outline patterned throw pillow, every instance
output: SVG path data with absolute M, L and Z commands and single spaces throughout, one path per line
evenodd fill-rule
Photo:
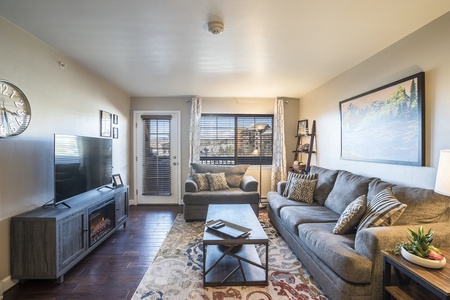
M 333 234 L 346 234 L 357 225 L 363 216 L 366 210 L 367 201 L 367 197 L 364 195 L 362 195 L 356 199 L 348 205 L 341 215 L 335 226 L 333 230 Z
M 300 179 L 304 179 L 311 180 L 318 179 L 318 174 L 302 174 L 293 172 L 289 172 L 284 191 L 283 192 L 282 196 L 284 197 L 288 197 L 290 185 L 291 185 L 291 181 L 295 178 Z
M 403 212 L 406 209 L 407 205 L 402 203 L 396 199 L 392 192 L 391 187 L 388 187 L 377 194 L 368 205 L 365 214 L 362 219 L 358 226 L 358 230 L 371 227 L 386 226 L 393 225 Z
M 215 191 L 220 190 L 229 189 L 225 175 L 224 171 L 220 173 L 206 173 L 211 191 Z
M 199 191 L 211 190 L 210 189 L 209 182 L 207 177 L 206 174 L 207 173 L 193 173 L 192 175 L 194 179 L 197 184 Z
M 308 203 L 312 203 L 313 201 L 313 196 L 315 188 L 317 181 L 317 179 L 312 180 L 296 178 L 292 178 L 289 188 L 288 199 L 305 202 Z

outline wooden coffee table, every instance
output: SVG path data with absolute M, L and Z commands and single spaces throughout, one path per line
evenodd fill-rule
M 249 204 L 244 204 L 230 205 L 224 204 L 222 205 L 209 205 L 207 216 L 207 223 L 216 220 L 221 220 L 251 229 L 249 236 L 237 238 L 233 238 L 210 229 L 205 226 L 203 241 L 203 286 L 232 285 L 268 285 L 268 238 L 253 210 Z M 265 245 L 265 264 L 262 264 L 254 245 Z
M 396 255 L 383 251 L 383 299 L 391 299 L 391 296 L 397 299 L 450 299 L 450 269 L 449 262 L 442 269 L 434 269 L 422 267 L 406 260 L 400 255 Z M 398 285 L 392 285 L 391 280 L 392 267 L 396 274 Z M 447 260 L 450 257 L 450 248 L 440 249 Z M 411 279 L 418 284 L 409 284 Z

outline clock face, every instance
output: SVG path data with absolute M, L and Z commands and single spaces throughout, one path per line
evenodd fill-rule
M 16 86 L 9 82 L 0 80 L 0 138 L 18 135 L 25 131 L 30 122 L 31 116 L 31 107 L 28 100 L 23 92 Z

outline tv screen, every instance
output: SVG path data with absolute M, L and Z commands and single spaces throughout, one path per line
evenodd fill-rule
M 76 195 L 110 184 L 112 180 L 112 140 L 105 138 L 86 137 L 80 136 L 54 134 L 54 170 L 55 204 L 60 203 Z

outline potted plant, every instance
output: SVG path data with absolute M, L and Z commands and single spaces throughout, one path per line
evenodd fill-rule
M 407 260 L 419 265 L 432 268 L 439 268 L 443 267 L 446 263 L 446 259 L 438 248 L 433 246 L 432 244 L 434 233 L 431 229 L 425 234 L 423 227 L 419 226 L 417 233 L 410 229 L 407 230 L 408 234 L 407 238 L 409 242 L 404 242 L 397 245 L 393 252 L 396 254 L 401 254 Z

